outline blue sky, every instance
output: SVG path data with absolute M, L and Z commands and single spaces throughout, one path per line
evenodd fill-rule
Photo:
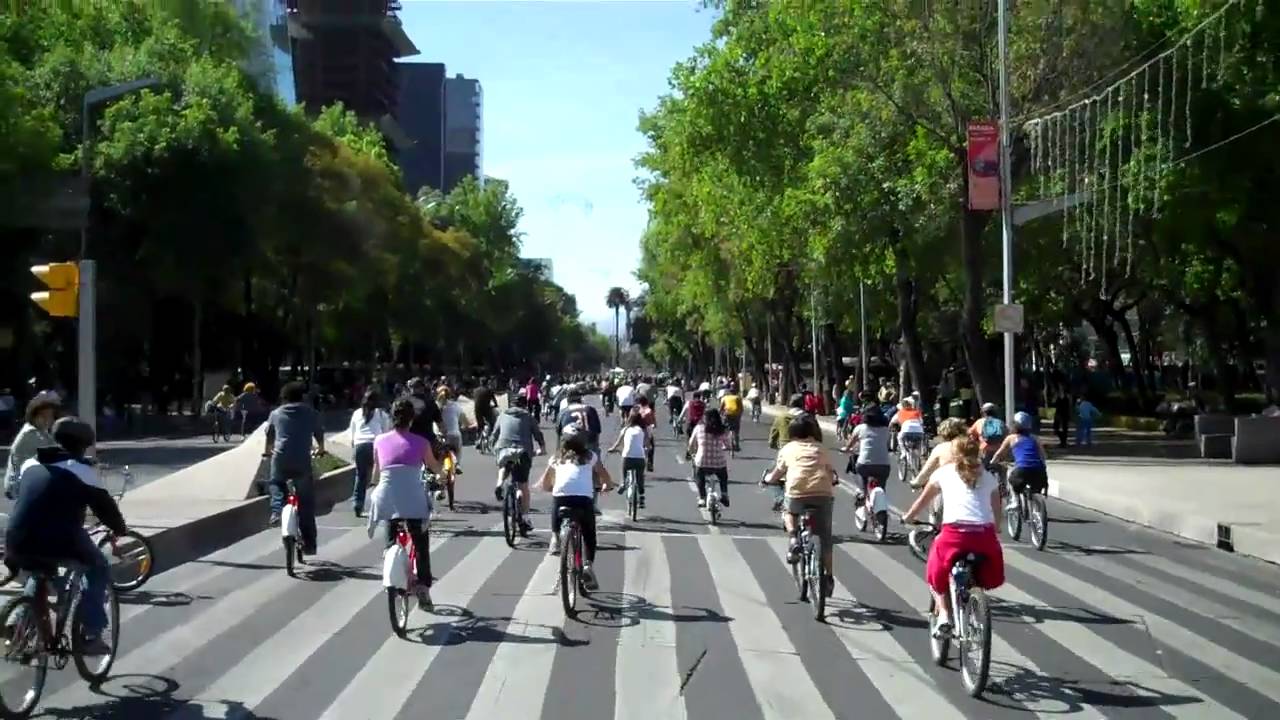
M 646 0 L 581 2 L 456 0 L 402 0 L 401 18 L 406 31 L 422 53 L 409 61 L 444 62 L 450 75 L 459 73 L 480 80 L 484 96 L 483 158 L 485 175 L 507 179 L 523 209 L 524 256 L 552 258 L 556 281 L 577 296 L 583 321 L 612 324 L 612 315 L 603 302 L 608 288 L 617 284 L 635 291 L 640 237 L 646 223 L 646 209 L 633 182 L 637 174 L 632 161 L 645 147 L 636 125 L 640 109 L 652 109 L 666 89 L 671 65 L 690 56 L 695 47 L 708 39 L 714 15 L 692 0 Z

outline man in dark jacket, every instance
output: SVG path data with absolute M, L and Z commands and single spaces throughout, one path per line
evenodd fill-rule
M 313 440 L 319 454 L 324 454 L 324 437 L 320 415 L 306 400 L 306 388 L 301 382 L 289 382 L 281 390 L 281 405 L 271 412 L 268 418 L 264 455 L 270 457 L 270 475 L 269 486 L 271 513 L 268 525 L 279 526 L 289 482 L 294 482 L 298 503 L 299 519 L 305 554 L 314 554 L 316 550 L 315 494 L 312 461 Z
M 126 526 L 117 504 L 104 487 L 94 463 L 85 456 L 97 441 L 93 428 L 76 418 L 66 417 L 57 421 L 52 428 L 56 446 L 38 448 L 36 457 L 24 463 L 21 473 L 18 497 L 13 506 L 5 536 L 5 563 L 15 570 L 55 567 L 60 562 L 71 561 L 84 566 L 86 581 L 82 596 L 85 655 L 104 655 L 113 651 L 100 636 L 109 624 L 104 605 L 110 574 L 108 561 L 90 537 L 82 522 L 87 508 L 115 534 L 124 535 Z M 27 580 L 27 594 L 34 594 L 36 589 L 34 580 Z
M 416 377 L 410 380 L 407 387 L 408 391 L 408 397 L 415 406 L 415 417 L 410 427 L 410 432 L 426 438 L 431 442 L 433 449 L 438 447 L 434 425 L 441 420 L 441 413 L 438 405 L 428 390 L 426 382 Z

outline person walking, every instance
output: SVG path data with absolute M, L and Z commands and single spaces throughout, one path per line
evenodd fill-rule
M 350 439 L 356 468 L 352 497 L 354 515 L 362 518 L 366 492 L 372 473 L 374 462 L 374 440 L 380 435 L 390 431 L 391 423 L 389 416 L 380 406 L 380 399 L 375 390 L 369 389 L 364 394 L 361 406 L 353 412 L 349 426 Z

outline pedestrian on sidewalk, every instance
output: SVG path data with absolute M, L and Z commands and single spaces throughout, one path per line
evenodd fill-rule
M 392 426 L 390 418 L 380 406 L 380 398 L 375 390 L 369 389 L 364 394 L 361 406 L 354 411 L 349 426 L 350 437 L 356 469 L 352 497 L 355 517 L 362 517 L 366 492 L 374 465 L 374 441 L 377 436 L 390 431 Z
M 1103 413 L 1085 396 L 1078 402 L 1076 410 L 1077 419 L 1076 444 L 1080 445 L 1093 446 L 1092 435 L 1094 423 Z
M 1059 385 L 1054 403 L 1053 430 L 1058 437 L 1062 448 L 1068 447 L 1069 428 L 1073 405 L 1070 395 L 1065 385 Z

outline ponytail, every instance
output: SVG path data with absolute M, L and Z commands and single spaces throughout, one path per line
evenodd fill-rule
M 971 489 L 975 487 L 984 470 L 980 453 L 980 445 L 978 439 L 967 433 L 951 441 L 954 460 L 958 473 L 965 484 Z

